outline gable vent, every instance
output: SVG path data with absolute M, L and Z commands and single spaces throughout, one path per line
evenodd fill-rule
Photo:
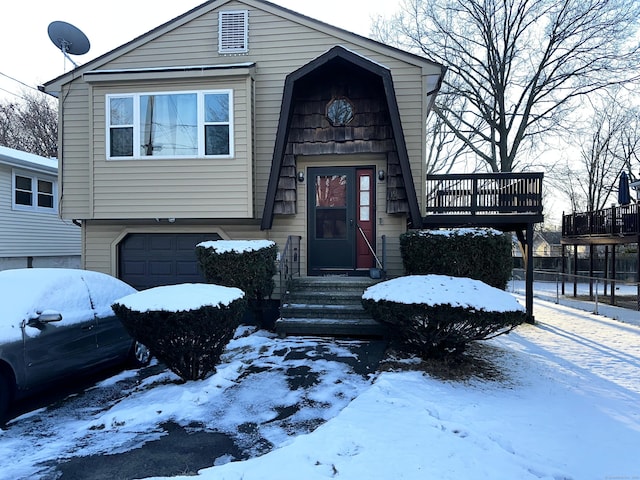
M 223 11 L 219 12 L 219 53 L 244 53 L 248 51 L 248 11 Z

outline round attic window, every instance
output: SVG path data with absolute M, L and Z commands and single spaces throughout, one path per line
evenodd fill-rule
M 327 106 L 327 118 L 333 126 L 342 126 L 348 124 L 354 118 L 354 108 L 351 102 L 345 98 L 337 98 L 330 101 Z

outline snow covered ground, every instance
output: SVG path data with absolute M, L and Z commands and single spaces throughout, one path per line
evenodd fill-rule
M 231 480 L 340 478 L 345 479 L 554 479 L 640 479 L 638 448 L 640 444 L 640 328 L 544 301 L 535 301 L 536 325 L 524 325 L 508 335 L 487 342 L 487 356 L 505 374 L 502 380 L 443 381 L 418 371 L 384 372 L 336 416 L 310 434 L 294 437 L 269 454 L 243 462 L 234 462 L 200 471 L 202 478 Z
M 537 298 L 533 307 L 537 325 L 522 325 L 508 335 L 485 342 L 476 349 L 499 374 L 494 378 L 473 377 L 460 380 L 445 380 L 425 373 L 418 361 L 399 361 L 400 368 L 366 376 L 356 374 L 344 363 L 326 357 L 352 355 L 354 344 L 306 338 L 279 339 L 264 332 L 246 333 L 232 341 L 218 372 L 206 380 L 179 385 L 172 374 L 164 371 L 140 381 L 130 381 L 137 372 L 125 372 L 95 387 L 109 391 L 109 401 L 101 407 L 81 402 L 62 414 L 58 407 L 45 408 L 16 419 L 0 434 L 1 478 L 46 478 L 41 462 L 73 456 L 121 452 L 162 435 L 161 423 L 171 420 L 183 425 L 198 424 L 206 429 L 230 433 L 255 457 L 241 462 L 228 457 L 212 459 L 212 467 L 201 470 L 198 478 L 227 480 L 278 479 L 440 479 L 547 479 L 551 480 L 640 479 L 640 327 Z M 295 390 L 285 379 L 291 368 L 313 373 L 318 381 Z M 253 436 L 241 433 L 246 424 L 257 425 L 255 433 L 270 446 L 251 446 Z M 282 409 L 294 405 L 301 407 L 292 419 L 277 421 Z M 624 313 L 632 320 L 638 321 L 638 312 Z M 301 353 L 286 356 L 282 351 Z

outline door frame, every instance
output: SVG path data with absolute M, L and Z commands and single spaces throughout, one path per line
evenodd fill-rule
M 365 276 L 370 274 L 370 267 L 358 268 L 358 253 L 360 248 L 368 248 L 365 243 L 357 241 L 361 235 L 357 227 L 359 216 L 358 207 L 360 203 L 360 189 L 358 173 L 366 170 L 371 172 L 371 178 L 369 184 L 369 193 L 370 243 L 375 253 L 376 245 L 375 237 L 376 201 L 376 164 L 358 165 L 350 164 L 346 165 L 307 165 L 306 180 L 306 193 L 307 253 L 307 276 L 334 275 Z M 315 197 L 316 191 L 316 179 L 318 175 L 345 175 L 347 180 L 344 225 L 346 229 L 345 238 L 333 239 L 316 238 L 316 227 L 317 213 Z M 349 250 L 336 259 L 336 264 L 331 265 L 331 261 L 320 261 L 321 257 L 345 248 Z M 375 256 L 371 255 L 372 268 Z

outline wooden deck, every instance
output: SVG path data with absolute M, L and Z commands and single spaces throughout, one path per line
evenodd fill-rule
M 499 173 L 428 175 L 426 182 L 426 215 L 423 220 L 422 228 L 456 227 L 465 226 L 491 227 L 506 231 L 510 231 L 543 221 L 542 190 L 543 173 Z
M 609 208 L 593 211 L 567 214 L 562 217 L 562 243 L 566 245 L 597 245 L 638 243 L 640 235 L 640 214 L 637 202 L 623 206 L 613 206 Z

